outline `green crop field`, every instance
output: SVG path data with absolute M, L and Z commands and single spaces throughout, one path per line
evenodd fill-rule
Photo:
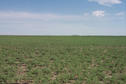
M 126 37 L 124 36 L 0 36 L 0 84 L 126 84 Z

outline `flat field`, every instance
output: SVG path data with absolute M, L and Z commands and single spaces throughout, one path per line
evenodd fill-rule
M 0 84 L 126 84 L 126 37 L 124 36 L 0 36 Z

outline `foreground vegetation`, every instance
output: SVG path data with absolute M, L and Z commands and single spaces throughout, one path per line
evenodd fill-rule
M 92 36 L 41 36 L 0 36 L 0 84 L 8 84 L 12 83 L 21 84 L 126 84 L 126 37 L 118 37 Z

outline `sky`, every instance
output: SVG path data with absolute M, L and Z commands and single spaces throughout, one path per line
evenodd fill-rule
M 126 35 L 126 0 L 0 0 L 0 35 Z

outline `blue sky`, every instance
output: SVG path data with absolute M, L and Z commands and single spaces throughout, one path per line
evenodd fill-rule
M 126 0 L 0 0 L 0 35 L 126 35 Z

